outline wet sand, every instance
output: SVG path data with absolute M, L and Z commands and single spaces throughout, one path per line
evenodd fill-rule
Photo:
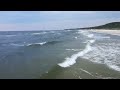
M 99 29 L 93 29 L 90 31 L 95 32 L 102 33 L 114 35 L 120 36 L 120 30 L 111 30 Z

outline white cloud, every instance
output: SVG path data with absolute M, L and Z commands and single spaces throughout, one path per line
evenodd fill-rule
M 78 20 L 70 20 L 56 21 L 43 22 L 39 23 L 27 24 L 21 24 L 23 23 L 19 24 L 0 24 L 0 31 L 5 31 L 14 30 L 12 31 L 16 30 L 18 31 L 19 30 L 59 30 L 69 28 L 75 28 L 86 27 L 99 25 L 107 23 L 114 21 L 119 21 L 120 19 L 120 18 L 115 20 L 114 18 L 112 19 L 99 19 L 87 21 L 87 20 L 82 21 Z
M 57 29 L 56 30 L 68 28 L 76 28 L 83 27 L 94 26 L 98 25 L 103 24 L 114 21 L 120 21 L 120 18 L 114 18 L 116 17 L 108 18 L 101 18 L 97 17 L 96 13 L 98 13 L 98 11 L 40 11 L 38 12 L 44 15 L 41 15 L 46 17 L 40 17 L 42 18 L 36 17 L 37 18 L 41 20 L 41 22 L 36 22 L 36 23 L 34 22 L 30 23 L 16 23 L 4 24 L 0 24 L 0 31 L 18 30 L 53 30 Z M 29 22 L 29 19 L 30 18 L 32 18 L 32 15 L 27 19 L 24 20 L 28 20 L 28 22 Z M 88 14 L 93 14 L 91 15 Z M 28 17 L 27 14 L 26 16 Z M 22 11 L 21 13 L 23 13 Z M 49 15 L 50 13 L 50 17 Z M 42 20 L 43 18 L 43 22 Z M 46 22 L 45 20 L 46 18 Z M 96 15 L 93 15 L 94 14 Z M 48 16 L 45 16 L 46 15 Z

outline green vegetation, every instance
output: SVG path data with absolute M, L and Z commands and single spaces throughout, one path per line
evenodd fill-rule
M 116 29 L 120 29 L 120 22 L 110 22 L 112 23 L 108 23 L 104 25 L 97 26 L 91 27 L 79 28 L 66 29 L 64 30 L 74 30 L 87 29 L 112 29 L 112 30 Z
M 82 29 L 120 29 L 120 22 L 113 22 L 103 25 L 93 27 L 81 28 Z

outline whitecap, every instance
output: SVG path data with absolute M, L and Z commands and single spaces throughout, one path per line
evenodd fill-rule
M 89 34 L 87 35 L 89 38 L 93 38 L 95 36 L 93 34 Z
M 60 66 L 66 68 L 64 67 L 69 67 L 74 64 L 76 63 L 76 59 L 79 57 L 84 55 L 92 50 L 91 45 L 90 47 L 90 43 L 88 43 L 83 51 L 79 52 L 75 54 L 74 54 L 70 57 L 65 58 L 65 61 L 63 63 L 57 64 Z
M 72 51 L 80 51 L 82 49 L 67 49 L 65 50 Z
M 42 32 L 38 33 L 32 33 L 32 35 L 37 35 L 46 34 L 48 32 Z
M 75 37 L 76 40 L 78 37 Z
M 43 45 L 47 43 L 48 42 L 43 42 L 39 43 L 35 43 L 38 44 Z
M 25 46 L 37 45 L 43 45 L 47 43 L 48 42 L 42 42 L 40 43 L 36 43 L 28 44 Z

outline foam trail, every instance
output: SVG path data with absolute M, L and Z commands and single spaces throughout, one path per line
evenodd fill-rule
M 92 76 L 93 76 L 91 73 L 81 68 L 79 69 L 86 73 Z
M 92 49 L 90 45 L 91 43 L 88 43 L 83 51 L 77 53 L 77 54 L 74 54 L 70 58 L 66 58 L 66 60 L 63 63 L 58 64 L 59 66 L 61 66 L 61 67 L 70 67 L 72 65 L 76 63 L 76 60 L 78 57 L 83 56 L 85 54 L 91 51 Z M 91 40 L 90 41 L 91 42 Z M 92 43 L 93 43 L 93 42 Z

